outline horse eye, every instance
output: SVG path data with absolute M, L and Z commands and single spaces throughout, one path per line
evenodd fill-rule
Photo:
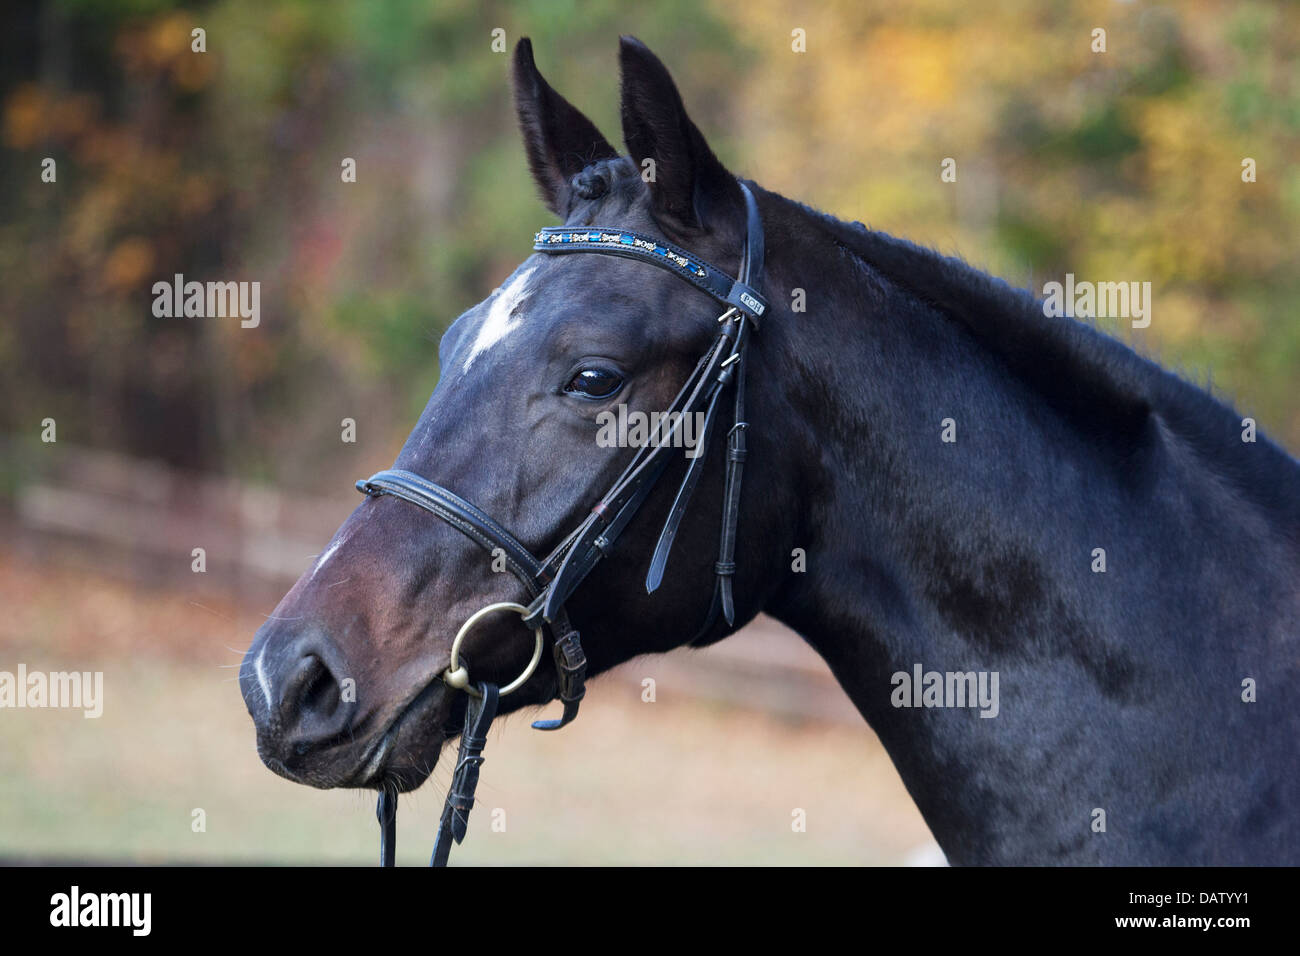
M 590 368 L 578 372 L 565 387 L 565 392 L 578 394 L 591 398 L 607 398 L 617 392 L 623 383 L 622 377 L 613 371 L 599 368 Z

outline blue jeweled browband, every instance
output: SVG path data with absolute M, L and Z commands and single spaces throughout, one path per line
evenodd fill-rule
M 762 317 L 767 308 L 766 300 L 755 290 L 684 250 L 669 243 L 633 231 L 592 226 L 581 229 L 565 227 L 545 227 L 534 235 L 534 250 L 543 253 L 593 252 L 623 256 L 649 262 L 674 272 L 726 305 L 733 306 L 757 320 Z

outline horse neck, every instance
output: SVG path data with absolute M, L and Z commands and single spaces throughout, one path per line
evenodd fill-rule
M 1109 339 L 1039 343 L 1073 357 L 1070 362 L 1043 361 L 1065 376 L 1089 368 L 1092 383 L 1034 382 L 1034 373 L 1014 368 L 971 328 L 872 267 L 800 212 L 775 226 L 769 288 L 806 289 L 808 311 L 771 317 L 763 333 L 781 404 L 801 425 L 782 429 L 780 453 L 798 462 L 786 478 L 807 491 L 792 547 L 806 551 L 806 572 L 793 574 L 765 609 L 814 645 L 883 742 L 935 835 L 953 862 L 1121 860 L 1136 847 L 1091 839 L 1090 814 L 1099 806 L 1124 813 L 1174 786 L 1195 786 L 1196 770 L 1175 760 L 1136 768 L 1122 745 L 1141 748 L 1156 734 L 1211 763 L 1187 728 L 1221 717 L 1225 729 L 1240 720 L 1230 648 L 1213 638 L 1214 621 L 1229 621 L 1236 651 L 1268 653 L 1269 640 L 1300 625 L 1296 549 L 1269 530 L 1269 516 L 1210 476 L 1135 387 L 1101 377 L 1108 364 L 1141 374 L 1164 375 Z M 899 674 L 917 668 L 932 672 L 998 674 L 999 710 L 898 707 Z M 1226 676 L 1222 694 L 1209 702 L 1197 683 L 1218 664 Z M 930 254 L 881 236 L 882 257 Z M 1261 564 L 1236 568 L 1232 555 L 1263 551 Z M 1094 734 L 1103 725 L 1122 746 L 1100 749 Z M 1218 544 L 1215 556 L 1202 547 L 1207 534 Z M 1280 617 L 1265 610 L 1270 601 L 1285 607 Z M 1232 593 L 1264 596 L 1234 603 Z

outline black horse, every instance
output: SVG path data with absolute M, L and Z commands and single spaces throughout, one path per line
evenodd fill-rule
M 649 595 L 644 584 L 650 552 L 692 458 L 676 455 L 615 547 L 568 602 L 594 675 L 639 654 L 716 642 L 764 611 L 798 631 L 822 656 L 882 742 L 951 863 L 1299 863 L 1300 465 L 1230 408 L 1080 321 L 1045 317 L 1042 301 L 951 258 L 819 213 L 738 178 L 722 166 L 691 119 L 665 66 L 634 38 L 620 46 L 624 157 L 538 74 L 527 39 L 515 50 L 514 89 L 529 165 L 548 207 L 570 227 L 604 226 L 652 236 L 737 276 L 747 237 L 745 187 L 754 195 L 766 240 L 766 314 L 748 349 L 748 460 L 737 533 L 734 622 L 711 611 L 727 455 L 708 455 L 661 588 Z M 536 555 L 558 546 L 623 470 L 631 451 L 599 445 L 597 416 L 621 405 L 639 412 L 666 410 L 718 333 L 717 304 L 682 279 L 625 257 L 536 254 L 449 328 L 440 345 L 441 379 L 395 466 L 441 483 L 493 516 Z M 279 774 L 311 786 L 413 789 L 427 778 L 444 743 L 459 732 L 468 697 L 444 681 L 453 637 L 472 613 L 492 602 L 527 600 L 524 587 L 458 529 L 390 495 L 365 499 L 287 596 L 247 652 L 241 682 L 264 762 Z M 534 652 L 533 634 L 508 615 L 492 615 L 466 640 L 475 678 L 509 682 Z M 563 688 L 548 660 L 501 707 L 546 704 Z

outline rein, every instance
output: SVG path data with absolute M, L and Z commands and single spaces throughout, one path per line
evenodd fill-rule
M 654 264 L 681 277 L 728 308 L 718 317 L 719 333 L 677 395 L 656 434 L 639 448 L 621 475 L 580 524 L 547 557 L 538 559 L 518 539 L 479 508 L 447 489 L 407 470 L 384 470 L 355 486 L 370 498 L 390 495 L 422 508 L 449 523 L 491 553 L 500 548 L 507 566 L 527 590 L 530 604 L 499 603 L 486 606 L 467 618 L 454 639 L 449 664 L 440 679 L 470 696 L 456 766 L 438 830 L 430 866 L 445 866 L 452 843 L 464 840 L 489 726 L 496 714 L 500 698 L 525 684 L 539 664 L 546 629 L 550 629 L 561 717 L 533 722 L 534 729 L 552 731 L 569 724 L 577 715 L 584 692 L 587 663 L 578 632 L 571 624 L 564 604 L 611 549 L 668 466 L 674 437 L 688 416 L 704 411 L 697 456 L 692 458 L 655 546 L 645 583 L 648 594 L 660 587 L 672 545 L 698 482 L 723 391 L 734 384 L 733 421 L 727 433 L 726 475 L 713 600 L 697 640 L 713 626 L 720 611 L 729 626 L 734 624 L 735 540 L 748 425 L 744 403 L 745 348 L 768 307 L 760 292 L 764 263 L 764 232 L 756 201 L 742 181 L 748 229 L 738 279 L 671 243 L 624 229 L 547 227 L 534 234 L 534 251 L 548 254 L 593 253 L 622 256 Z M 471 683 L 459 652 L 464 639 L 482 619 L 500 611 L 514 611 L 534 634 L 534 654 L 525 671 L 503 688 L 488 682 Z M 381 866 L 394 866 L 397 793 L 381 786 L 376 813 L 381 827 Z

